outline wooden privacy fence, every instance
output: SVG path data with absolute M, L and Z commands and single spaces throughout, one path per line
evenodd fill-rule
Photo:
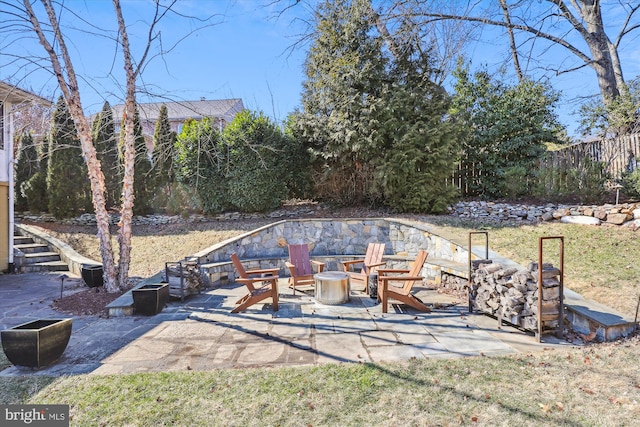
M 619 178 L 622 172 L 627 170 L 631 171 L 636 169 L 638 160 L 640 155 L 640 134 L 632 134 L 614 138 L 592 141 L 588 141 L 568 146 L 556 151 L 548 152 L 544 166 L 549 167 L 574 167 L 578 168 L 584 165 L 585 159 L 589 159 L 593 161 L 601 162 L 604 167 L 604 171 L 612 178 Z
M 601 162 L 603 166 L 603 172 L 613 179 L 619 178 L 622 172 L 634 170 L 640 166 L 640 134 L 631 134 L 620 137 L 582 142 L 565 147 L 555 151 L 549 151 L 540 163 L 540 169 L 555 169 L 567 170 L 571 168 L 584 169 L 589 161 L 594 162 Z M 448 182 L 460 190 L 464 196 L 469 193 L 470 185 L 481 181 L 484 175 L 491 173 L 476 165 L 460 163 Z

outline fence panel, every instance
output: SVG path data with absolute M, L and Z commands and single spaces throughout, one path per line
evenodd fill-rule
M 583 167 L 587 158 L 592 161 L 602 162 L 605 172 L 612 178 L 619 178 L 624 170 L 633 170 L 640 167 L 640 134 L 631 134 L 618 137 L 584 142 L 565 147 L 555 151 L 548 152 L 546 157 L 540 163 L 540 168 L 561 168 L 566 169 Z M 470 164 L 465 165 L 461 162 L 451 178 L 450 182 L 460 190 L 463 195 L 468 195 L 470 184 L 478 181 L 482 174 L 482 169 Z

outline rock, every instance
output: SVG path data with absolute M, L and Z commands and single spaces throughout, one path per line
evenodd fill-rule
M 611 224 L 620 225 L 624 223 L 633 218 L 630 214 L 620 213 L 611 213 L 607 215 L 607 216 L 606 222 Z
M 581 215 L 572 215 L 568 216 L 561 217 L 561 222 L 566 223 L 576 224 L 591 225 L 600 225 L 601 222 L 600 219 L 593 217 Z

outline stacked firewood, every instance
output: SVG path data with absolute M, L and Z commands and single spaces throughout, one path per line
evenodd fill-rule
M 471 300 L 475 309 L 489 314 L 513 324 L 529 330 L 538 331 L 538 315 L 540 314 L 542 330 L 538 332 L 558 328 L 559 322 L 561 300 L 560 279 L 561 271 L 550 264 L 543 264 L 541 314 L 539 310 L 538 303 L 540 293 L 538 287 L 538 263 L 531 263 L 527 269 L 507 268 L 498 263 L 483 263 L 476 266 L 472 273 L 472 279 Z
M 187 296 L 201 291 L 206 286 L 205 278 L 196 262 L 186 261 L 181 262 L 170 262 L 166 263 L 165 274 L 165 282 L 169 283 L 170 293 L 171 297 L 178 297 Z

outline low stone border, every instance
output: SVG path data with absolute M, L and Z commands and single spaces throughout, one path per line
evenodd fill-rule
M 461 202 L 449 208 L 449 214 L 456 217 L 495 222 L 535 222 L 559 220 L 563 222 L 598 225 L 602 224 L 624 226 L 628 227 L 635 231 L 640 227 L 640 203 L 610 204 L 599 206 L 572 206 L 548 204 L 544 205 L 522 205 L 477 201 Z
M 640 229 L 640 202 L 623 204 L 587 205 L 572 206 L 555 204 L 537 205 L 515 204 L 480 201 L 458 202 L 448 209 L 450 216 L 481 221 L 501 223 L 535 222 L 559 220 L 563 222 L 596 225 L 615 225 L 628 227 L 634 231 Z M 261 219 L 284 219 L 317 217 L 324 214 L 324 217 L 329 217 L 330 208 L 324 204 L 313 204 L 284 208 L 268 213 L 251 213 L 229 212 L 212 216 L 193 214 L 188 216 L 174 215 L 156 215 L 134 216 L 132 223 L 136 225 L 157 225 L 183 223 Z M 32 222 L 56 222 L 72 225 L 96 225 L 95 214 L 84 214 L 76 218 L 59 220 L 49 214 L 37 215 L 26 213 L 15 213 L 16 219 Z M 120 219 L 119 215 L 113 213 L 110 217 L 110 224 L 117 224 Z

